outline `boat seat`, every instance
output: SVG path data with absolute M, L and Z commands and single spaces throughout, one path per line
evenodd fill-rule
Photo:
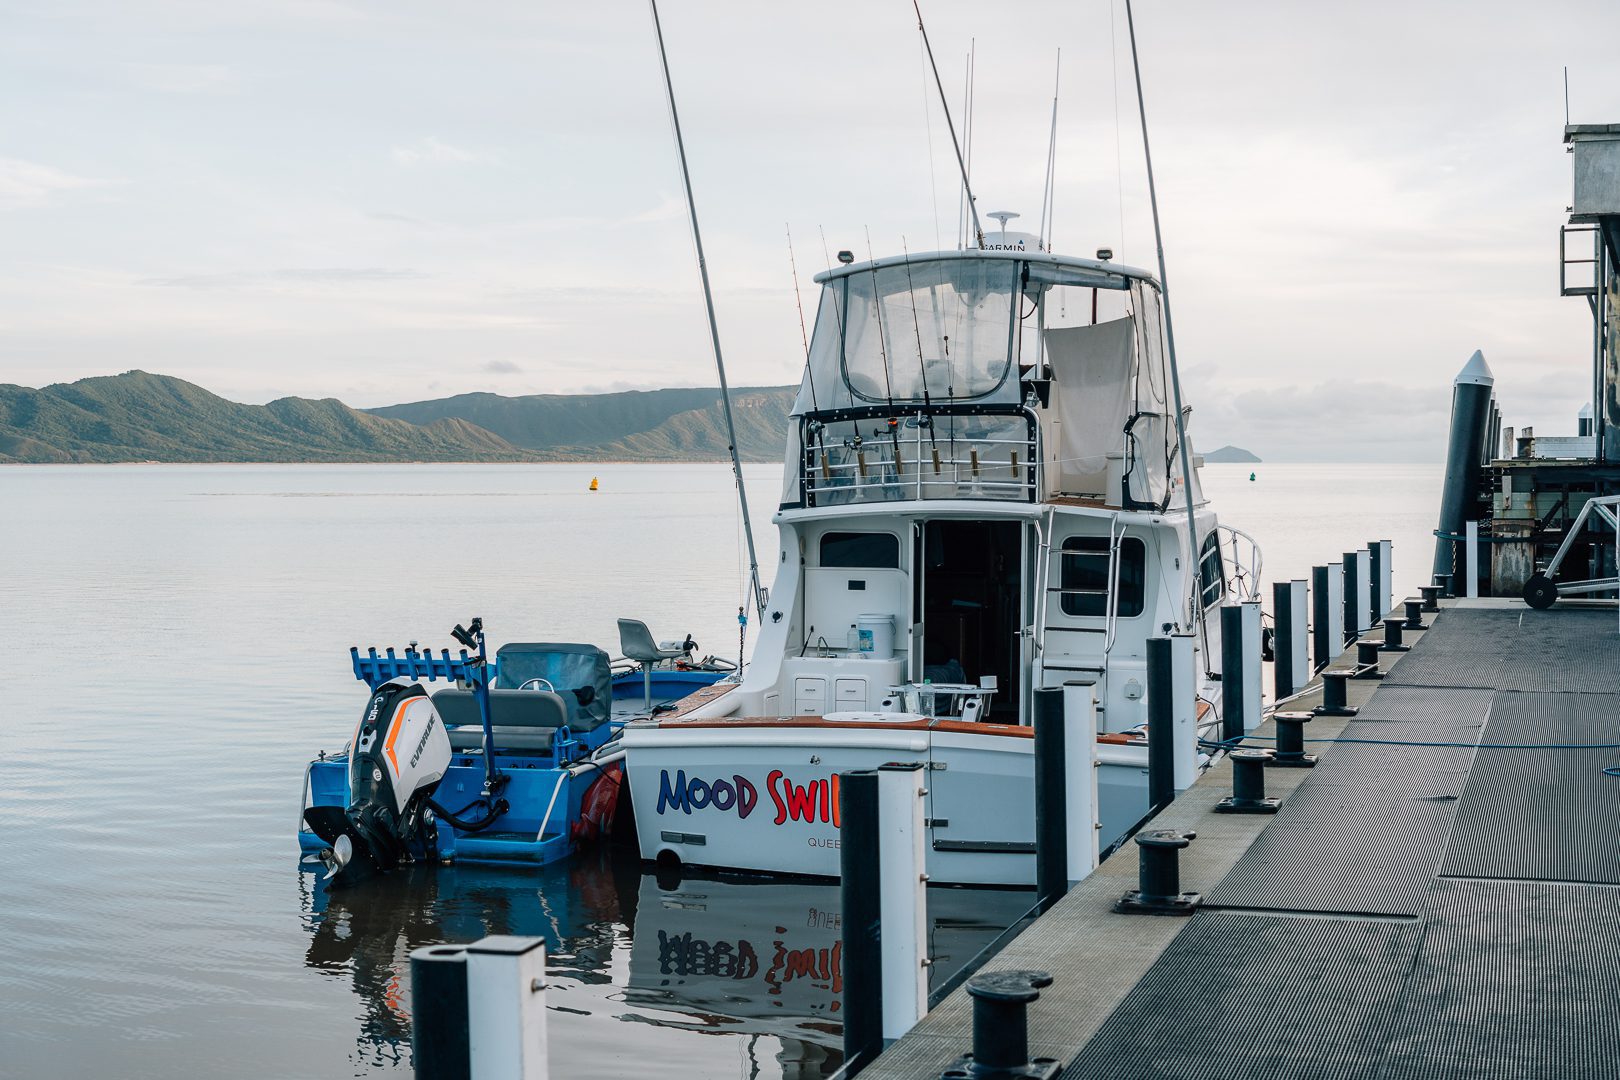
M 551 751 L 556 730 L 565 726 L 577 732 L 597 726 L 590 717 L 570 709 L 565 696 L 541 690 L 492 689 L 489 694 L 495 747 L 505 749 Z M 432 701 L 444 724 L 453 750 L 463 751 L 482 747 L 482 721 L 476 696 L 471 690 L 448 688 L 433 693 Z

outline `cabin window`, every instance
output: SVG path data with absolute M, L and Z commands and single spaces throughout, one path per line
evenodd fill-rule
M 1106 617 L 1110 571 L 1110 539 L 1102 536 L 1076 536 L 1063 541 L 1060 579 L 1061 609 L 1065 615 L 1087 617 Z M 1124 537 L 1119 540 L 1116 615 L 1122 619 L 1141 615 L 1145 605 L 1145 576 L 1146 556 L 1144 543 L 1136 537 Z
M 1207 608 L 1219 602 L 1225 594 L 1223 560 L 1217 535 L 1212 532 L 1205 538 L 1201 550 L 1199 567 L 1202 602 L 1203 606 Z
M 899 568 L 899 539 L 892 533 L 828 532 L 821 537 L 819 565 L 824 568 Z

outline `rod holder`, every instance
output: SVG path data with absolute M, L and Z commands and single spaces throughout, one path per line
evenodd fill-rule
M 973 1050 L 961 1056 L 940 1075 L 943 1080 L 1056 1080 L 1064 1065 L 1054 1058 L 1029 1058 L 1027 1007 L 1040 997 L 1040 989 L 1053 984 L 1052 975 L 1040 970 L 1004 970 L 977 974 L 967 982 L 967 991 L 973 1002 Z
M 1357 641 L 1357 666 L 1356 673 L 1353 677 L 1359 679 L 1382 679 L 1384 674 L 1379 670 L 1379 655 L 1382 645 L 1377 640 L 1362 639 Z
M 1314 713 L 1301 711 L 1273 712 L 1272 717 L 1276 727 L 1276 752 L 1268 764 L 1277 767 L 1310 768 L 1317 764 L 1317 757 L 1304 752 L 1304 725 L 1314 719 Z
M 1415 631 L 1427 629 L 1427 624 L 1423 623 L 1422 615 L 1424 604 L 1424 600 L 1410 599 L 1403 600 L 1406 617 L 1406 629 Z
M 1179 853 L 1196 837 L 1196 833 L 1171 830 L 1155 830 L 1136 834 L 1135 841 L 1139 848 L 1139 889 L 1125 893 L 1113 906 L 1117 913 L 1183 916 L 1191 915 L 1201 902 L 1201 894 L 1194 892 L 1181 892 L 1179 880 Z
M 1322 673 L 1323 698 L 1322 703 L 1313 710 L 1315 715 L 1349 717 L 1358 714 L 1358 709 L 1347 704 L 1347 682 L 1354 674 L 1354 669 L 1330 669 Z
M 1280 806 L 1280 799 L 1265 797 L 1264 770 L 1274 754 L 1270 751 L 1257 749 L 1240 749 L 1227 755 L 1233 770 L 1233 795 L 1219 801 L 1213 809 L 1219 813 L 1256 814 L 1275 814 Z
M 1410 650 L 1410 646 L 1403 643 L 1403 632 L 1405 620 L 1397 617 L 1388 617 L 1383 620 L 1385 635 L 1385 642 L 1379 647 L 1380 651 L 1393 652 L 1402 652 Z
M 1419 587 L 1423 598 L 1421 608 L 1423 612 L 1432 613 L 1440 611 L 1438 600 L 1444 593 L 1444 587 L 1439 585 L 1429 585 Z

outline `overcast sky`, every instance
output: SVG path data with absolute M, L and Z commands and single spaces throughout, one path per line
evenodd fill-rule
M 185 377 L 238 401 L 324 395 L 367 406 L 480 390 L 509 394 L 713 384 L 713 373 L 648 8 L 632 0 L 582 4 L 208 0 L 3 0 L 0 42 L 0 381 L 36 385 L 138 368 Z M 1440 454 L 1451 378 L 1477 347 L 1494 367 L 1508 423 L 1570 434 L 1588 382 L 1590 323 L 1582 301 L 1557 296 L 1557 231 L 1570 195 L 1570 165 L 1561 143 L 1564 64 L 1575 122 L 1620 122 L 1620 3 L 1227 3 L 1139 0 L 1137 19 L 1182 365 L 1200 447 L 1236 442 L 1273 458 L 1427 460 Z M 927 76 L 909 1 L 789 4 L 687 2 L 662 8 L 733 385 L 797 382 L 802 356 L 785 230 L 791 225 L 802 283 L 838 248 L 921 251 L 954 245 L 958 187 L 942 112 Z M 923 8 L 954 108 L 971 39 L 978 40 L 974 180 L 980 206 L 1039 218 L 1056 49 L 1062 49 L 1055 213 L 1056 249 L 1148 266 L 1154 259 L 1121 0 L 991 5 L 931 0 Z

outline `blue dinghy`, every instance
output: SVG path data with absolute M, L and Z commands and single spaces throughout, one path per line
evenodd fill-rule
M 353 671 L 372 693 L 348 746 L 338 754 L 320 754 L 306 769 L 299 837 L 301 851 L 324 862 L 333 884 L 344 884 L 405 863 L 454 861 L 538 865 L 554 862 L 610 830 L 623 777 L 618 735 L 626 722 L 660 712 L 728 675 L 724 661 L 692 659 L 692 641 L 616 661 L 596 645 L 571 643 L 508 643 L 487 659 L 481 620 L 473 619 L 469 628 L 455 627 L 460 655 L 419 649 L 351 651 Z M 423 683 L 447 683 L 430 691 Z

